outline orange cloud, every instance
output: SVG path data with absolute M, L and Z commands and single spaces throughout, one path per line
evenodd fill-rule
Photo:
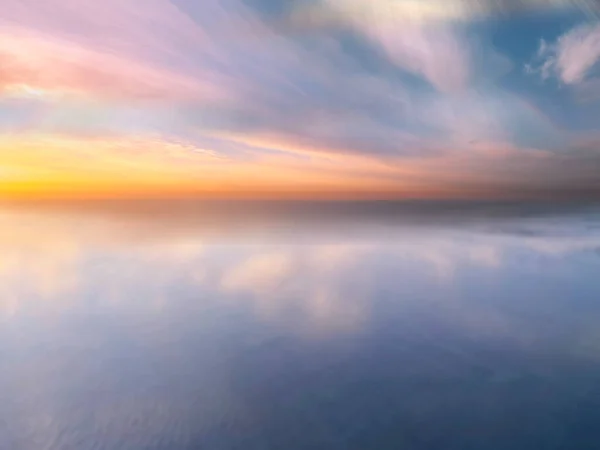
M 170 140 L 160 136 L 111 136 L 99 137 L 31 133 L 0 136 L 0 196 L 9 198 L 70 197 L 86 198 L 123 196 L 152 197 L 161 196 L 313 198 L 436 198 L 511 197 L 545 196 L 571 192 L 597 194 L 599 152 L 573 150 L 560 154 L 532 149 L 521 149 L 502 143 L 472 143 L 469 148 L 452 149 L 438 154 L 421 157 L 381 159 L 359 155 L 327 154 L 280 137 L 269 140 L 235 137 L 235 141 L 251 147 L 252 158 L 228 156 L 212 148 L 203 148 L 190 142 Z M 265 150 L 265 146 L 279 151 L 273 152 Z
M 9 197 L 135 195 L 149 196 L 162 195 L 223 195 L 260 196 L 269 195 L 282 196 L 325 193 L 329 192 L 337 195 L 350 192 L 398 188 L 398 183 L 377 182 L 377 174 L 367 174 L 352 170 L 351 160 L 342 168 L 325 159 L 300 162 L 292 158 L 264 157 L 245 162 L 226 158 L 209 149 L 203 149 L 188 143 L 170 141 L 159 137 L 111 137 L 99 138 L 30 133 L 9 135 L 0 138 L 0 194 Z

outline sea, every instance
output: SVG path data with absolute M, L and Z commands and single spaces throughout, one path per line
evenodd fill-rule
M 4 203 L 0 207 L 0 450 L 261 450 L 334 449 L 355 450 L 600 450 L 600 205 L 574 202 L 331 202 L 152 200 L 123 200 Z

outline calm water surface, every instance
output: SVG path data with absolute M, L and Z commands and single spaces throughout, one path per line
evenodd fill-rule
M 253 213 L 243 208 L 164 207 L 57 208 L 7 207 L 0 211 L 0 449 L 15 450 L 368 449 L 438 450 L 494 449 L 598 449 L 600 444 L 600 215 L 596 207 L 567 212 L 529 207 L 456 210 L 379 206 L 367 211 L 324 207 Z

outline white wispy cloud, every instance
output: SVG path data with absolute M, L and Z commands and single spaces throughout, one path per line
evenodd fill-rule
M 555 75 L 563 83 L 569 85 L 576 85 L 586 80 L 594 68 L 600 61 L 600 24 L 585 24 L 576 27 L 558 38 L 556 42 L 550 44 L 542 39 L 536 57 L 538 65 L 526 65 L 526 70 L 531 73 L 539 72 L 543 80 Z
M 563 82 L 570 84 L 574 84 L 584 80 L 591 70 L 600 60 L 600 25 L 586 25 L 575 28 L 560 38 L 557 45 L 556 63 L 558 71 Z
M 470 51 L 466 41 L 461 38 L 460 34 L 449 28 L 427 28 L 416 25 L 405 25 L 399 28 L 398 23 L 380 24 L 370 22 L 365 30 L 367 35 L 375 39 L 382 47 L 391 59 L 400 66 L 413 73 L 423 77 L 439 90 L 444 92 L 460 90 L 468 85 L 472 73 Z

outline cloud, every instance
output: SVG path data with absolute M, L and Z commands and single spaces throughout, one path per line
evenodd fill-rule
M 43 196 L 112 195 L 129 191 L 138 193 L 143 192 L 151 193 L 187 190 L 192 182 L 196 183 L 203 172 L 223 164 L 222 159 L 214 152 L 187 143 L 156 136 L 80 136 L 38 133 L 5 134 L 0 140 L 0 160 L 11 179 L 2 190 L 2 195 L 22 197 L 32 194 Z
M 567 84 L 575 84 L 584 80 L 592 68 L 600 59 L 600 25 L 584 25 L 574 29 L 563 36 L 558 41 L 556 55 L 556 67 L 563 82 Z
M 378 26 L 372 23 L 366 30 L 367 35 L 374 38 L 397 64 L 411 72 L 422 76 L 440 91 L 453 91 L 464 89 L 470 81 L 471 74 L 469 45 L 450 29 L 439 28 L 429 29 L 417 26 L 405 25 L 400 28 L 398 23 L 391 23 L 387 25 Z
M 315 25 L 325 22 L 330 22 L 350 16 L 361 17 L 365 20 L 371 21 L 383 18 L 400 18 L 420 23 L 441 23 L 470 21 L 496 16 L 550 10 L 582 10 L 591 14 L 599 9 L 595 0 L 429 0 L 425 2 L 418 0 L 384 0 L 376 2 L 366 2 L 362 0 L 323 0 L 316 3 L 325 7 L 316 10 L 308 6 L 299 7 L 296 15 L 298 20 L 304 20 Z
M 468 43 L 462 37 L 456 28 L 437 22 L 433 25 L 423 18 L 428 17 L 437 17 L 436 11 L 441 16 L 450 11 L 439 4 L 435 5 L 431 3 L 429 7 L 418 6 L 412 2 L 374 3 L 365 3 L 349 1 L 336 2 L 324 1 L 312 7 L 300 5 L 291 12 L 290 20 L 293 27 L 304 27 L 315 30 L 333 26 L 354 30 L 362 34 L 402 69 L 423 78 L 442 91 L 451 91 L 461 89 L 468 83 L 471 69 Z
M 0 89 L 5 97 L 10 97 L 57 101 L 71 98 L 104 101 L 171 101 L 208 100 L 220 97 L 218 89 L 205 80 L 188 77 L 113 54 L 93 50 L 68 41 L 19 29 L 3 29 L 0 35 L 0 61 L 2 65 L 0 76 Z
M 348 27 L 362 33 L 371 40 L 401 68 L 422 77 L 443 93 L 464 89 L 472 79 L 478 69 L 474 64 L 472 44 L 463 33 L 464 25 L 477 20 L 491 18 L 495 16 L 558 9 L 582 9 L 589 12 L 596 11 L 598 7 L 593 1 L 555 0 L 439 0 L 420 1 L 410 0 L 401 1 L 387 0 L 375 2 L 367 2 L 360 0 L 321 0 L 307 5 L 300 2 L 291 4 L 298 5 L 290 12 L 290 21 L 294 28 L 314 30 L 326 27 Z
M 493 18 L 496 13 L 551 9 L 557 2 L 411 1 L 383 2 L 324 1 L 312 2 L 249 0 L 173 0 L 90 1 L 49 0 L 39 9 L 33 0 L 8 1 L 0 23 L 0 122 L 10 135 L 0 145 L 3 167 L 0 175 L 18 184 L 38 178 L 44 189 L 66 180 L 79 183 L 90 177 L 105 187 L 114 179 L 120 187 L 129 177 L 143 189 L 185 192 L 274 192 L 278 194 L 362 192 L 371 195 L 447 195 L 511 188 L 563 188 L 568 181 L 586 190 L 596 179 L 587 169 L 597 157 L 593 150 L 571 151 L 573 136 L 555 125 L 500 78 L 509 72 L 515 55 L 501 53 L 486 39 L 476 42 L 475 20 Z M 586 91 L 595 89 L 593 73 L 596 28 L 590 25 L 541 47 L 537 70 L 548 76 L 559 76 Z M 544 169 L 558 176 L 544 178 Z M 555 163 L 569 169 L 557 171 Z M 567 9 L 572 2 L 558 2 Z
M 153 111 L 156 118 L 140 115 L 128 115 L 121 122 L 144 121 L 140 126 L 128 125 L 132 129 L 164 123 L 169 114 L 178 121 L 182 130 L 189 127 L 201 133 L 247 135 L 246 140 L 264 139 L 290 143 L 285 148 L 304 149 L 322 154 L 355 154 L 378 158 L 417 157 L 435 154 L 438 146 L 431 143 L 431 133 L 456 134 L 442 105 L 463 103 L 460 97 L 448 100 L 442 96 L 436 101 L 439 108 L 427 112 L 428 97 L 398 76 L 397 67 L 422 77 L 441 93 L 467 90 L 476 73 L 470 44 L 459 28 L 448 26 L 431 26 L 392 15 L 376 14 L 371 20 L 346 11 L 344 31 L 326 27 L 312 31 L 309 37 L 297 36 L 284 27 L 273 27 L 271 18 L 239 1 L 191 3 L 180 1 L 174 11 L 158 0 L 153 1 L 146 13 L 111 2 L 102 8 L 87 2 L 74 6 L 59 0 L 52 0 L 55 8 L 48 19 L 37 16 L 31 6 L 18 13 L 11 9 L 12 21 L 55 29 L 69 16 L 89 22 L 90 33 L 69 29 L 83 45 L 35 41 L 33 60 L 22 61 L 15 54 L 15 80 L 5 87 L 8 94 L 25 97 L 48 96 L 59 105 L 44 113 L 41 123 L 33 121 L 32 128 L 47 129 L 49 123 L 56 123 L 57 111 L 64 107 L 64 100 L 54 96 L 84 92 L 106 101 L 121 102 L 126 99 L 166 101 L 173 105 L 172 111 Z M 155 56 L 177 52 L 174 43 L 187 50 L 193 43 L 197 48 L 186 72 L 154 65 L 146 48 L 152 48 Z M 478 139 L 498 139 L 493 108 L 483 102 L 478 106 L 471 100 L 474 123 L 485 121 L 486 125 L 475 125 Z M 160 43 L 150 37 L 147 30 L 158 11 L 165 13 L 162 22 L 171 31 L 176 23 L 186 32 L 174 33 L 175 39 L 164 35 Z M 107 111 L 84 124 L 68 113 L 71 128 L 83 127 L 88 131 L 113 127 L 104 118 L 124 116 Z M 108 43 L 100 33 L 108 18 L 116 20 L 116 37 Z M 227 24 L 240 24 L 240 33 L 229 34 Z M 126 16 L 136 33 L 129 31 L 117 14 Z M 95 50 L 91 43 L 112 50 L 108 53 Z M 491 135 L 482 134 L 483 127 L 491 131 Z M 294 17 L 294 7 L 285 12 Z M 32 72 L 46 74 L 37 79 Z M 285 4 L 275 2 L 283 12 Z
M 541 62 L 536 69 L 528 65 L 529 72 L 539 72 L 544 80 L 553 75 L 557 76 L 565 85 L 576 85 L 582 83 L 589 77 L 592 70 L 600 60 L 600 25 L 592 24 L 583 24 L 562 35 L 554 44 L 548 44 L 542 39 L 537 56 Z
M 37 31 L 44 36 L 53 36 L 64 41 L 75 42 L 84 47 L 94 48 L 103 52 L 116 53 L 126 58 L 130 57 L 172 64 L 189 60 L 189 50 L 194 49 L 201 49 L 205 43 L 205 34 L 184 14 L 168 0 L 107 0 L 100 2 L 92 0 L 82 0 L 75 2 L 64 0 L 48 0 L 41 4 L 35 0 L 3 0 L 0 26 L 9 30 L 13 27 Z

